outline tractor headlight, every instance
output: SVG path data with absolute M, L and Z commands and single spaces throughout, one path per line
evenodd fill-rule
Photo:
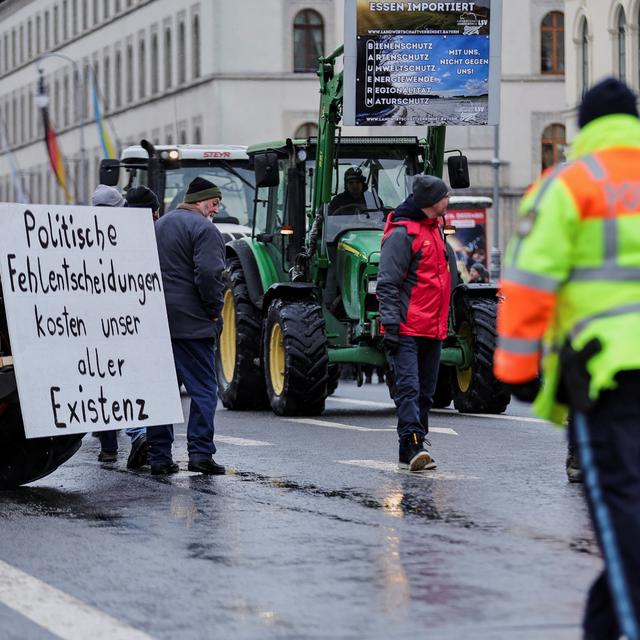
M 367 285 L 367 293 L 370 294 L 375 294 L 377 289 L 377 280 L 375 279 L 369 279 Z

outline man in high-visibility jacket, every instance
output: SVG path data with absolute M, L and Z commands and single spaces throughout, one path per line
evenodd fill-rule
M 520 399 L 533 401 L 536 414 L 563 425 L 570 410 L 592 518 L 606 566 L 590 590 L 584 620 L 585 638 L 601 640 L 621 637 L 638 640 L 640 605 L 640 377 L 640 123 L 634 94 L 622 83 L 612 77 L 594 86 L 585 96 L 579 110 L 580 131 L 572 145 L 570 161 L 544 176 L 523 198 L 516 236 L 508 247 L 501 286 L 505 298 L 498 317 L 498 345 L 494 359 L 494 372 Z M 541 360 L 543 376 L 540 385 L 539 369 Z

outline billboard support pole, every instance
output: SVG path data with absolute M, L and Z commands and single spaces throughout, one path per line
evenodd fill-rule
M 501 219 L 500 208 L 500 128 L 497 124 L 494 128 L 494 157 L 492 158 L 493 176 L 493 218 L 492 233 L 493 239 L 491 253 L 491 279 L 496 281 L 500 278 L 501 268 L 500 233 L 500 223 Z

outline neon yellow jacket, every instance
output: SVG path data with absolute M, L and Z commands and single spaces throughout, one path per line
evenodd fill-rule
M 518 221 L 518 234 L 509 242 L 501 286 L 505 297 L 498 316 L 498 345 L 494 359 L 495 374 L 502 381 L 517 384 L 536 377 L 542 359 L 544 385 L 534 404 L 534 411 L 545 418 L 562 424 L 569 408 L 556 402 L 556 393 L 559 377 L 558 350 L 568 340 L 577 351 L 593 338 L 600 339 L 603 349 L 589 360 L 590 395 L 594 400 L 602 390 L 616 387 L 615 376 L 619 371 L 640 369 L 640 120 L 630 115 L 617 114 L 596 119 L 583 128 L 574 141 L 568 164 L 556 167 L 550 174 L 541 178 L 523 198 Z

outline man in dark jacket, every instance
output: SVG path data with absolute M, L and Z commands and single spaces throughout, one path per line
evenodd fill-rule
M 219 333 L 224 287 L 222 276 L 225 265 L 225 247 L 221 233 L 209 218 L 218 211 L 221 198 L 220 189 L 208 180 L 198 177 L 190 183 L 183 203 L 160 218 L 155 225 L 157 243 L 174 358 L 177 372 L 191 398 L 191 404 L 187 432 L 189 461 L 187 469 L 211 475 L 225 474 L 224 467 L 215 463 L 212 457 L 216 450 L 214 443 L 214 416 L 217 403 L 217 384 L 214 365 L 214 345 Z M 147 438 L 152 475 L 165 475 L 177 472 L 179 466 L 172 461 L 173 425 L 147 427 Z
M 388 218 L 383 237 L 377 288 L 381 321 L 384 333 L 383 342 L 395 375 L 394 401 L 397 408 L 400 465 L 414 472 L 436 467 L 434 459 L 424 446 L 425 437 L 428 432 L 428 416 L 436 386 L 442 342 L 446 336 L 451 282 L 445 242 L 437 219 L 445 214 L 448 203 L 448 187 L 441 179 L 431 176 L 417 176 L 413 184 L 413 192 Z
M 336 195 L 331 201 L 329 205 L 329 215 L 330 215 L 343 208 L 345 213 L 354 213 L 365 207 L 364 191 L 366 190 L 366 180 L 360 168 L 351 167 L 345 172 L 344 179 L 344 191 Z

